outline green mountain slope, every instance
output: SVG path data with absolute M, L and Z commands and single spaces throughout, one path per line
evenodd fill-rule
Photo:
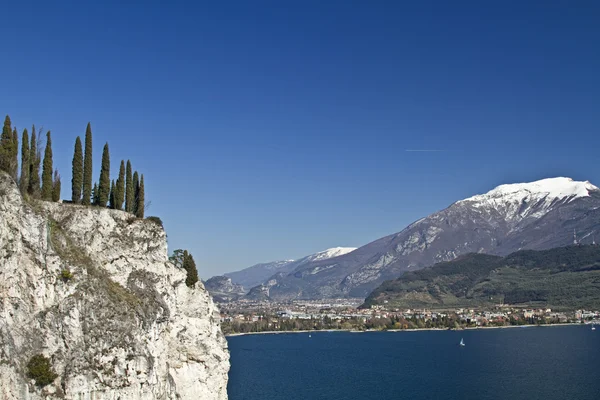
M 503 258 L 484 254 L 469 254 L 450 262 L 440 263 L 426 269 L 408 272 L 397 279 L 384 282 L 370 294 L 363 305 L 364 308 L 383 303 L 388 307 L 411 308 L 482 307 L 498 304 L 509 304 L 517 306 L 548 307 L 563 309 L 592 308 L 600 308 L 600 246 L 572 246 L 540 251 L 520 251 Z

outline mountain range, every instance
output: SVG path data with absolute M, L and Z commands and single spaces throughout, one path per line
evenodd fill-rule
M 462 256 L 453 261 L 440 263 L 425 269 L 407 272 L 397 279 L 384 282 L 369 295 L 361 307 L 365 308 L 384 303 L 386 307 L 409 308 L 437 308 L 478 307 L 499 304 L 524 307 L 562 309 L 597 309 L 600 305 L 600 246 L 596 245 L 562 247 L 540 251 L 522 250 L 503 257 L 473 253 Z
M 295 264 L 283 262 L 271 267 L 252 266 L 253 271 L 260 271 L 254 282 L 269 276 L 249 291 L 250 298 L 280 300 L 344 297 L 365 297 L 383 281 L 397 278 L 407 271 L 417 270 L 444 261 L 450 261 L 467 253 L 484 253 L 501 257 L 522 249 L 540 250 L 569 245 L 575 240 L 582 243 L 593 243 L 594 234 L 600 227 L 600 189 L 589 182 L 575 181 L 569 178 L 559 177 L 545 179 L 533 182 L 501 185 L 488 192 L 458 201 L 445 208 L 411 224 L 399 232 L 382 238 L 351 251 L 333 257 L 308 260 Z M 236 284 L 239 277 L 244 271 L 228 274 Z

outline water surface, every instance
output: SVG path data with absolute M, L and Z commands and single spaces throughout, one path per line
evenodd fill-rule
M 356 333 L 340 332 L 304 333 L 249 335 L 228 338 L 231 357 L 228 391 L 230 400 L 284 400 L 434 399 L 506 399 L 514 400 L 537 399 L 551 400 L 566 399 L 600 399 L 600 328 L 592 332 L 589 326 L 560 326 L 456 331 L 379 332 Z M 462 337 L 466 343 L 465 348 L 458 345 Z

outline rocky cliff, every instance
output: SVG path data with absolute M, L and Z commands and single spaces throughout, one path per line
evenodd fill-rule
M 154 222 L 137 219 L 125 212 L 66 204 L 24 201 L 11 178 L 0 172 L 0 399 L 40 399 L 44 398 L 89 399 L 225 399 L 229 361 L 226 341 L 220 331 L 217 310 L 200 281 L 192 289 L 185 285 L 185 273 L 168 262 L 166 236 L 162 227 Z M 53 383 L 41 388 L 28 376 L 27 362 L 38 353 L 48 357 L 57 376 Z

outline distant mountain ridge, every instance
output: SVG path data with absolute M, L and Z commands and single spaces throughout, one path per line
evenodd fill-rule
M 248 289 L 266 282 L 275 274 L 286 274 L 298 267 L 308 263 L 330 259 L 342 255 L 346 254 L 356 249 L 352 247 L 334 247 L 304 257 L 297 260 L 284 260 L 257 264 L 239 271 L 224 274 L 224 276 L 216 276 L 211 278 L 205 282 L 205 286 L 218 301 L 229 301 L 237 298 L 244 294 Z
M 386 281 L 374 290 L 366 299 L 363 308 L 384 304 L 388 307 L 414 308 L 474 307 L 504 304 L 517 306 L 562 308 L 571 310 L 583 308 L 600 309 L 600 246 L 595 245 L 556 248 L 542 251 L 523 250 L 504 257 L 473 253 L 460 257 L 453 261 L 440 263 L 428 268 L 408 272 L 394 280 Z
M 338 297 L 365 297 L 383 281 L 396 278 L 406 271 L 419 269 L 469 253 L 485 253 L 504 256 L 522 249 L 541 250 L 573 244 L 575 231 L 578 240 L 584 243 L 591 243 L 596 232 L 600 229 L 600 189 L 588 182 L 575 181 L 569 178 L 560 177 L 540 180 L 536 182 L 501 185 L 486 193 L 455 202 L 445 209 L 432 214 L 413 223 L 400 232 L 384 237 L 350 252 L 331 259 L 310 261 L 291 268 L 281 269 L 268 280 L 267 284 L 252 290 L 274 300 L 311 299 Z

